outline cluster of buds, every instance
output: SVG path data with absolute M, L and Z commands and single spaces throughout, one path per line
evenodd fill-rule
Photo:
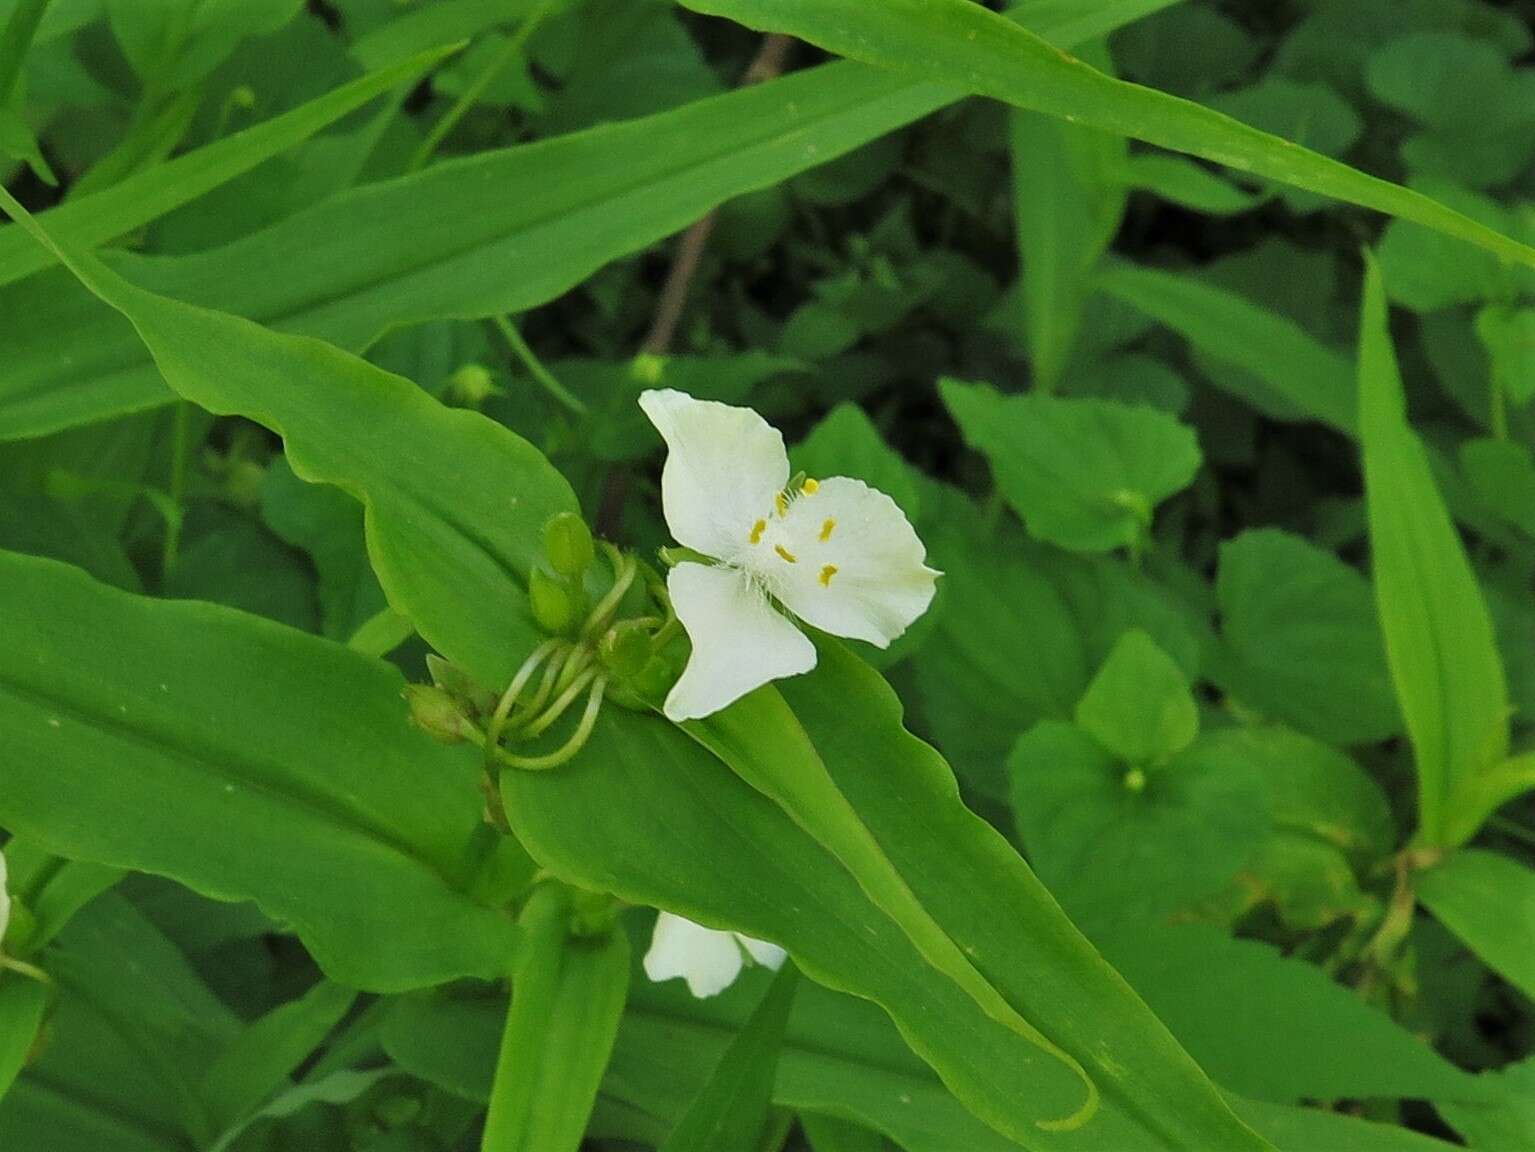
M 405 691 L 414 723 L 434 737 L 448 743 L 470 742 L 485 750 L 487 797 L 493 817 L 498 810 L 497 785 L 500 769 L 545 770 L 566 763 L 580 751 L 592 733 L 604 698 L 634 709 L 656 708 L 678 676 L 679 659 L 673 643 L 682 633 L 662 578 L 648 565 L 606 541 L 596 542 L 584 521 L 573 513 L 560 513 L 545 524 L 543 554 L 529 575 L 529 603 L 535 622 L 546 635 L 499 694 L 483 689 L 465 671 L 434 655 L 427 658 L 433 685 L 409 685 Z M 585 697 L 571 734 L 547 751 L 552 729 Z M 596 564 L 599 550 L 609 564 Z

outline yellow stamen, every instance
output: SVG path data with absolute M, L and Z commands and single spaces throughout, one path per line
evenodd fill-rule
M 755 545 L 759 543 L 767 525 L 765 520 L 760 519 L 755 522 L 749 536 L 749 543 Z
M 786 515 L 789 503 L 787 495 L 782 492 L 775 494 L 775 506 L 778 516 L 782 517 Z
M 822 543 L 830 539 L 837 522 L 834 518 L 829 518 L 824 521 L 819 534 L 819 539 Z
M 789 552 L 781 545 L 774 545 L 774 549 L 779 556 L 784 560 L 790 563 L 797 563 L 797 558 Z
M 803 483 L 801 489 L 802 493 L 809 495 L 815 493 L 819 488 L 819 483 L 816 479 L 807 478 Z
M 832 577 L 837 573 L 838 569 L 836 565 L 826 565 L 821 570 L 819 576 L 819 581 L 823 587 L 829 587 Z

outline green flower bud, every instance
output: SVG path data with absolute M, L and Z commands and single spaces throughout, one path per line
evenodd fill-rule
M 599 642 L 599 657 L 606 668 L 616 677 L 626 679 L 638 675 L 651 658 L 653 647 L 650 636 L 643 626 L 635 621 L 623 621 L 609 629 Z
M 495 695 L 482 688 L 462 669 L 434 653 L 428 653 L 425 658 L 428 670 L 434 684 L 448 693 L 456 700 L 467 706 L 472 713 L 478 715 L 487 714 L 494 710 L 496 699 Z
M 412 723 L 441 743 L 452 744 L 464 741 L 467 722 L 453 696 L 441 688 L 427 685 L 411 684 L 405 687 L 403 695 L 409 706 Z
M 545 553 L 554 572 L 573 580 L 579 580 L 594 560 L 595 552 L 592 534 L 583 519 L 575 513 L 563 512 L 555 515 L 546 524 L 544 530 Z
M 581 622 L 582 599 L 576 589 L 567 581 L 535 567 L 530 573 L 529 586 L 530 601 L 534 618 L 544 631 L 557 635 L 570 634 Z
M 610 934 L 625 905 L 610 895 L 579 889 L 572 889 L 570 897 L 570 912 L 568 928 L 572 936 L 579 938 L 603 938 Z
M 449 379 L 447 385 L 448 399 L 457 406 L 478 409 L 490 397 L 500 392 L 490 371 L 482 365 L 475 362 L 461 366 Z

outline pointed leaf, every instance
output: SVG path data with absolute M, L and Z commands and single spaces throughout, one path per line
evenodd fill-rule
M 1506 683 L 1486 606 L 1461 540 L 1436 486 L 1426 453 L 1407 422 L 1401 383 L 1387 325 L 1387 309 L 1380 271 L 1372 260 L 1367 264 L 1359 359 L 1360 426 L 1376 599 L 1391 672 L 1415 754 L 1419 785 L 1420 837 L 1430 845 L 1455 846 L 1470 838 L 1505 796 L 1493 798 L 1478 793 L 1478 777 L 1498 767 L 1507 757 L 1509 704 Z
M 65 564 L 0 553 L 0 615 L 9 622 L 0 655 L 0 723 L 12 744 L 0 777 L 0 823 L 60 855 L 164 874 L 216 899 L 255 899 L 270 915 L 293 926 L 328 973 L 355 986 L 386 990 L 501 970 L 514 937 L 511 922 L 456 890 L 466 868 L 465 847 L 480 822 L 474 764 L 409 728 L 398 700 L 403 681 L 394 669 L 321 640 L 217 606 L 142 599 L 99 585 Z
M 1516 262 L 1535 267 L 1535 250 L 1452 210 L 1426 196 L 1372 176 L 1192 102 L 1110 78 L 1051 46 L 1038 36 L 971 0 L 889 0 L 873 5 L 857 0 L 684 0 L 688 7 L 758 29 L 797 36 L 832 52 L 912 76 L 954 85 L 965 91 L 1208 159 L 1232 168 L 1426 225 Z
M 1481 958 L 1527 996 L 1535 999 L 1535 871 L 1505 856 L 1485 850 L 1460 849 L 1417 878 L 1417 894 L 1422 903 Z
M 753 1014 L 720 1059 L 708 1081 L 657 1152 L 758 1152 L 768 1121 L 779 1055 L 797 987 L 798 973 L 790 961 L 778 973 Z
M 502 1038 L 481 1149 L 485 1152 L 575 1152 L 581 1145 L 613 1043 L 629 983 L 629 943 L 618 930 L 592 939 L 573 936 L 568 927 L 571 914 L 568 893 L 553 884 L 536 889 L 518 921 L 525 933 L 512 975 L 512 998 Z

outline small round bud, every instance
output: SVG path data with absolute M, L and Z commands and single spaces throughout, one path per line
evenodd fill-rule
M 1148 779 L 1143 769 L 1136 767 L 1126 772 L 1123 778 L 1123 785 L 1128 791 L 1138 794 L 1146 789 Z
M 567 581 L 545 572 L 536 566 L 530 573 L 529 592 L 533 616 L 543 630 L 554 635 L 568 634 L 579 624 L 581 603 L 576 591 Z
M 411 684 L 405 687 L 403 694 L 409 706 L 411 719 L 414 724 L 434 739 L 447 744 L 459 743 L 464 739 L 466 721 L 453 697 L 441 688 L 427 685 Z
M 428 653 L 424 659 L 434 684 L 448 693 L 456 700 L 468 706 L 473 713 L 482 714 L 492 711 L 496 703 L 495 695 L 482 688 L 462 669 L 434 653 Z
M 498 393 L 492 374 L 485 366 L 477 363 L 462 365 L 449 379 L 447 389 L 449 401 L 459 406 L 478 409 L 490 397 Z
M 579 938 L 604 938 L 611 932 L 624 905 L 613 897 L 607 894 L 575 889 L 571 895 L 568 929 L 572 936 Z
M 569 512 L 561 512 L 552 517 L 545 526 L 544 533 L 545 551 L 553 571 L 573 580 L 579 579 L 594 560 L 595 552 L 593 539 L 589 528 L 579 515 Z
M 637 621 L 625 621 L 617 624 L 606 632 L 599 643 L 599 656 L 604 666 L 616 677 L 623 679 L 639 675 L 652 656 L 653 645 L 648 632 Z

